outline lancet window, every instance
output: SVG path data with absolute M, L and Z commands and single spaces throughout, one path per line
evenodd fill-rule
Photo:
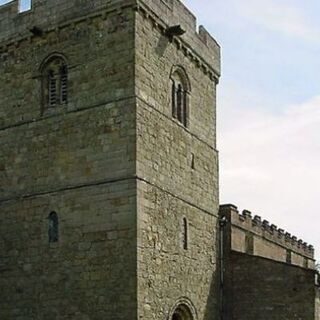
M 178 66 L 173 68 L 171 75 L 171 99 L 172 117 L 182 124 L 186 127 L 188 127 L 189 117 L 189 109 L 190 83 L 187 75 L 184 69 Z

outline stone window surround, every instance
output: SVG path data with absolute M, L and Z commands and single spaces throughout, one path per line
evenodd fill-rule
M 187 128 L 189 125 L 190 103 L 190 98 L 191 88 L 190 81 L 188 77 L 187 73 L 184 67 L 180 65 L 174 65 L 171 70 L 170 74 L 171 96 L 171 104 L 172 118 L 176 120 L 180 124 Z
M 175 303 L 171 309 L 168 316 L 167 320 L 173 320 L 174 315 L 178 312 L 182 312 L 180 314 L 184 316 L 183 320 L 198 320 L 196 309 L 192 302 L 186 297 L 180 297 Z
M 42 112 L 50 108 L 55 108 L 62 105 L 66 105 L 68 101 L 68 63 L 66 57 L 62 54 L 57 52 L 53 52 L 43 60 L 39 69 L 41 77 L 41 86 L 42 108 Z M 51 67 L 55 62 L 59 69 L 57 72 L 52 72 Z M 54 80 L 55 92 L 51 92 L 52 88 L 51 80 Z M 51 96 L 55 94 L 55 97 Z

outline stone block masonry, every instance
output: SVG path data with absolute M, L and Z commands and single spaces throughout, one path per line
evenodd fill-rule
M 226 302 L 229 301 L 228 307 L 232 310 L 232 315 L 228 319 L 246 320 L 250 319 L 268 320 L 266 319 L 279 320 L 296 320 L 301 319 L 308 320 L 319 319 L 315 317 L 315 297 L 316 289 L 314 283 L 314 272 L 310 270 L 283 264 L 270 260 L 255 256 L 242 255 L 237 253 L 232 253 L 230 263 L 233 269 L 227 277 L 232 275 L 233 283 L 232 290 L 226 292 Z
M 318 286 L 316 290 L 316 305 L 315 318 L 316 320 L 320 319 L 320 287 L 318 283 Z
M 32 11 L 8 18 L 15 27 L 1 28 L 0 101 L 0 229 L 1 267 L 0 318 L 8 320 L 61 319 L 127 319 L 137 312 L 136 259 L 136 184 L 135 180 L 136 134 L 134 84 L 134 22 L 135 12 L 131 9 L 124 9 L 119 12 L 114 11 L 114 6 L 104 6 L 104 11 L 91 16 L 92 11 L 72 12 L 69 7 L 71 2 L 34 1 Z M 44 60 L 54 52 L 64 56 L 68 66 L 68 104 L 49 108 L 43 105 L 41 94 L 43 78 L 41 67 Z M 55 211 L 59 220 L 59 242 L 49 243 L 49 214 Z M 28 29 L 35 25 L 44 29 L 43 36 L 33 36 Z M 1 23 L 3 27 L 5 9 L 14 8 L 15 2 L 0 8 Z M 48 11 L 42 17 L 44 5 Z M 65 15 L 60 16 L 63 7 Z
M 215 111 L 216 87 L 219 71 L 219 55 L 202 41 L 196 32 L 195 19 L 178 1 L 159 2 L 149 1 L 142 1 L 137 16 L 136 33 L 137 133 L 137 159 L 138 191 L 138 310 L 140 319 L 171 319 L 174 309 L 182 298 L 188 301 L 196 312 L 191 319 L 218 319 L 217 237 L 216 229 L 218 218 L 218 156 L 216 148 L 216 116 Z M 172 117 L 171 100 L 172 83 L 169 76 L 176 65 L 186 71 L 191 89 L 189 100 L 190 108 L 188 126 L 184 126 Z M 183 37 L 169 41 L 165 34 L 165 26 L 181 24 L 186 33 Z M 184 250 L 184 220 L 188 226 L 188 248 Z M 200 61 L 209 56 L 205 65 Z M 218 45 L 214 43 L 217 52 Z
M 240 214 L 233 205 L 219 206 L 218 153 L 216 139 L 216 96 L 220 73 L 220 47 L 203 26 L 197 28 L 196 17 L 178 0 L 32 0 L 31 10 L 19 13 L 18 0 L 0 6 L 0 313 L 0 320 L 102 320 L 243 320 L 314 320 L 314 316 L 319 317 L 319 291 L 314 284 L 314 250 L 304 242 L 246 211 Z M 224 216 L 228 220 L 226 225 L 219 219 Z
M 129 319 L 136 311 L 135 299 L 136 295 L 136 240 L 135 217 L 136 199 L 136 183 L 132 180 L 56 192 L 24 199 L 8 201 L 1 203 L 0 247 L 1 251 L 0 274 L 0 318 L 8 320 L 27 319 L 100 319 L 106 317 L 113 319 Z M 53 209 L 59 215 L 59 241 L 55 243 L 48 243 L 48 216 Z
M 99 320 L 154 319 L 176 319 L 178 312 L 189 314 L 194 319 L 209 320 L 218 318 L 217 238 L 218 206 L 218 154 L 216 148 L 216 87 L 220 74 L 220 47 L 203 27 L 196 29 L 196 19 L 179 0 L 112 0 L 33 0 L 31 10 L 18 14 L 18 1 L 13 1 L 0 7 L 0 250 L 0 318 L 8 320 L 61 319 Z M 183 70 L 188 81 L 188 122 L 184 125 L 172 115 L 172 71 Z M 168 37 L 165 29 L 179 24 L 186 33 L 181 36 Z
M 11 40 L 19 41 L 24 37 L 30 37 L 30 29 L 34 26 L 40 27 L 45 31 L 51 30 L 74 21 L 78 21 L 98 15 L 104 10 L 112 11 L 116 11 L 122 8 L 135 4 L 136 0 L 94 0 L 90 1 L 84 0 L 69 0 L 71 1 L 57 0 L 48 1 L 40 0 L 32 0 L 31 5 L 31 10 L 19 14 L 19 0 L 14 0 L 4 5 L 0 6 L 0 31 L 1 29 L 0 41 Z
M 221 224 L 220 232 L 221 236 L 220 243 L 223 249 L 221 253 L 221 286 L 222 292 L 221 311 L 224 320 L 260 319 L 287 320 L 299 319 L 308 320 L 319 319 L 318 312 L 319 302 L 318 298 L 319 290 L 316 285 L 316 275 L 314 259 L 314 249 L 302 241 L 257 216 L 252 217 L 251 213 L 245 209 L 241 215 L 235 205 L 222 205 L 220 209 L 220 217 L 226 222 Z
M 230 224 L 231 228 L 231 250 L 243 253 L 247 253 L 281 262 L 283 262 L 305 268 L 315 269 L 314 250 L 313 246 L 309 245 L 302 240 L 281 229 L 258 216 L 251 217 L 251 212 L 245 210 L 240 214 L 235 206 L 231 205 L 220 206 L 220 213 L 226 217 Z

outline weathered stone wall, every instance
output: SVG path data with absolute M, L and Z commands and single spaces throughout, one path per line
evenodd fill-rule
M 320 289 L 319 284 L 316 288 L 316 293 L 315 310 L 315 320 L 319 320 L 320 318 Z
M 23 200 L 2 202 L 0 213 L 0 250 L 1 254 L 0 265 L 0 318 L 8 320 L 63 319 L 97 320 L 106 318 L 116 320 L 136 319 L 136 231 L 135 227 L 136 215 L 136 184 L 134 180 L 124 181 L 45 194 L 40 196 L 32 196 Z M 48 214 L 54 210 L 59 216 L 60 238 L 58 243 L 48 243 Z
M 156 14 L 170 9 L 162 1 L 149 3 L 151 9 L 144 6 L 143 0 L 136 17 L 136 75 L 137 109 L 137 157 L 138 197 L 138 311 L 139 319 L 167 319 L 175 304 L 181 298 L 189 300 L 196 311 L 199 319 L 217 319 L 217 282 L 216 263 L 217 253 L 216 230 L 218 207 L 218 158 L 216 149 L 215 104 L 217 70 L 211 65 L 211 75 L 200 65 L 211 63 L 197 56 L 188 54 L 187 46 L 192 46 L 196 33 L 194 24 L 185 26 L 187 33 L 180 38 L 171 40 L 164 34 L 165 24 Z M 172 118 L 170 74 L 174 65 L 180 65 L 185 69 L 191 83 L 189 124 L 186 128 Z M 184 10 L 176 11 L 183 6 L 174 0 L 174 9 L 176 20 L 170 14 L 161 16 L 170 26 L 188 20 L 190 13 Z M 186 251 L 183 247 L 183 218 L 187 218 L 189 229 L 189 246 Z M 207 46 L 202 56 L 211 54 L 214 59 L 220 60 Z M 194 156 L 194 169 L 191 163 Z
M 225 293 L 225 296 L 230 303 L 224 306 L 233 311 L 225 320 L 249 320 L 253 319 L 266 320 L 296 320 L 300 319 L 307 320 L 315 320 L 314 315 L 315 309 L 314 304 L 315 298 L 314 271 L 254 256 L 232 252 L 229 259 L 230 269 L 226 276 L 226 280 L 232 276 L 232 290 Z
M 101 13 L 106 10 L 110 11 L 119 12 L 119 8 L 124 8 L 132 5 L 137 2 L 134 0 L 69 0 L 52 0 L 48 1 L 44 0 L 32 0 L 32 6 L 31 10 L 19 14 L 18 3 L 19 0 L 14 0 L 4 5 L 0 5 L 0 41 L 5 41 L 20 42 L 23 38 L 32 36 L 30 29 L 34 26 L 39 27 L 46 31 L 49 30 L 53 30 L 60 26 L 67 24 L 71 21 L 78 21 L 88 17 L 89 18 Z
M 17 1 L 0 7 L 0 179 L 0 225 L 1 272 L 0 317 L 7 320 L 62 319 L 98 320 L 103 319 L 166 319 L 177 301 L 189 303 L 200 320 L 217 319 L 217 237 L 216 228 L 218 213 L 218 157 L 216 147 L 216 86 L 220 72 L 220 48 L 202 26 L 197 32 L 195 17 L 177 0 L 159 1 L 103 0 L 56 0 L 52 1 L 34 0 L 31 11 L 18 14 Z M 42 63 L 52 52 L 65 56 L 68 67 L 68 104 L 49 109 L 42 103 L 41 86 L 43 79 L 41 72 Z M 182 65 L 186 71 L 191 85 L 189 123 L 187 129 L 172 118 L 170 106 L 170 74 L 174 65 Z M 50 244 L 48 240 L 48 216 L 53 210 L 59 215 L 60 242 Z M 182 37 L 170 39 L 165 35 L 165 28 L 179 23 L 188 32 Z M 188 223 L 188 249 L 183 249 L 182 222 L 185 217 Z M 29 30 L 36 26 L 40 33 L 36 36 Z
M 313 256 L 314 252 L 312 247 L 283 231 L 256 216 L 252 218 L 249 211 L 244 211 L 241 215 L 235 206 L 231 205 L 220 206 L 220 216 L 226 218 L 226 223 L 221 229 L 223 271 L 221 279 L 223 291 L 221 310 L 225 320 L 259 319 L 286 320 L 302 319 L 307 320 L 315 320 L 315 301 L 316 297 L 314 261 Z
M 128 8 L 117 12 L 107 8 L 104 12 L 93 17 L 84 16 L 78 21 L 59 20 L 64 23 L 49 31 L 45 29 L 43 36 L 21 39 L 14 43 L 2 42 L 0 58 L 0 226 L 0 318 L 8 320 L 61 319 L 135 319 L 137 307 L 136 298 L 136 184 L 135 180 L 136 134 L 134 84 L 134 11 Z M 69 78 L 68 104 L 49 109 L 41 106 L 41 76 L 39 72 L 42 61 L 54 51 L 65 55 L 68 64 Z M 48 217 L 51 211 L 56 211 L 59 217 L 60 238 L 58 243 L 48 244 Z M 39 5 L 52 5 L 53 1 L 44 1 Z M 20 28 L 16 19 L 14 33 Z M 1 38 L 6 30 L 1 28 Z
M 59 32 L 48 33 L 45 37 L 31 39 L 31 43 L 26 41 L 16 48 L 9 46 L 3 55 L 0 70 L 1 83 L 0 90 L 1 99 L 0 110 L 1 149 L 0 164 L 1 190 L 0 199 L 4 199 L 84 184 L 101 182 L 106 180 L 123 178 L 135 173 L 135 117 L 133 49 L 134 45 L 133 12 L 128 10 L 120 15 L 112 15 L 105 19 L 99 18 L 69 26 Z M 52 52 L 60 52 L 67 57 L 69 69 L 68 105 L 44 110 L 41 104 L 41 77 L 38 71 L 42 62 Z
M 202 25 L 197 31 L 197 21 L 194 15 L 183 3 L 183 1 L 177 0 L 161 0 L 157 1 L 149 0 L 139 0 L 140 9 L 145 9 L 150 14 L 149 18 L 156 19 L 161 26 L 166 26 L 181 25 L 184 30 L 188 33 L 178 40 L 182 44 L 180 48 L 187 52 L 187 55 L 197 54 L 201 58 L 202 62 L 206 62 L 206 69 L 214 71 L 218 75 L 220 75 L 220 67 L 221 63 L 220 56 L 220 46 L 216 41 L 206 30 Z M 194 63 L 198 63 L 197 59 L 195 59 Z
M 66 112 L 76 111 L 115 102 L 134 96 L 134 26 L 132 9 L 124 10 L 119 13 L 106 10 L 95 17 L 87 19 L 85 15 L 77 22 L 72 21 L 66 22 L 58 28 L 46 32 L 44 36 L 40 37 L 25 38 L 19 42 L 2 42 L 0 54 L 1 85 L 0 89 L 1 102 L 0 111 L 0 128 L 4 128 L 34 122 L 50 115 L 60 115 Z M 63 54 L 68 62 L 69 82 L 69 93 L 67 108 L 48 111 L 43 114 L 41 106 L 41 79 L 40 68 L 43 61 L 51 54 L 57 52 Z
M 230 249 L 234 251 L 245 253 L 270 259 L 276 261 L 283 262 L 305 268 L 315 269 L 314 248 L 296 237 L 274 225 L 270 225 L 266 220 L 262 221 L 260 216 L 251 217 L 251 213 L 245 210 L 241 215 L 235 206 L 231 205 L 220 206 L 220 215 L 225 216 L 229 223 L 228 233 L 230 233 Z
M 207 320 L 217 319 L 217 296 L 216 249 L 215 232 L 217 219 L 214 215 L 206 213 L 194 204 L 189 203 L 161 189 L 141 180 L 138 184 L 138 306 L 139 319 L 167 319 L 175 304 L 181 298 L 188 299 L 194 306 L 199 319 Z M 189 238 L 188 250 L 184 250 L 182 237 L 183 229 L 183 218 L 187 218 Z
M 220 47 L 202 26 L 196 31 L 196 18 L 179 0 L 54 0 L 50 1 L 32 0 L 32 10 L 18 14 L 18 1 L 0 6 L 0 284 L 0 318 L 8 320 L 59 319 L 99 320 L 103 318 L 116 320 L 129 319 L 166 320 L 179 301 L 188 304 L 199 320 L 218 319 L 219 290 L 218 271 L 218 156 L 216 148 L 216 87 L 220 73 Z M 227 216 L 229 220 L 224 238 L 224 294 L 221 303 L 225 319 L 268 319 L 309 320 L 319 316 L 319 296 L 315 297 L 313 248 L 256 217 L 252 219 L 247 211 L 241 216 L 233 206 Z M 41 64 L 52 53 L 62 54 L 67 60 L 69 83 L 67 105 L 49 109 L 42 104 L 41 89 Z M 186 71 L 191 85 L 189 119 L 187 128 L 172 118 L 170 73 L 177 64 Z M 48 216 L 53 210 L 59 215 L 59 242 L 48 242 Z M 166 27 L 180 24 L 186 32 L 183 36 L 170 39 L 165 33 Z M 183 220 L 187 221 L 187 248 L 185 248 Z M 36 26 L 41 34 L 35 35 L 29 30 Z

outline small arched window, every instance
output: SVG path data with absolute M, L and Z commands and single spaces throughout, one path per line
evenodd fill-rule
M 183 226 L 182 235 L 182 245 L 184 250 L 187 250 L 188 248 L 188 222 L 186 218 L 183 218 L 183 224 L 182 228 Z
M 173 314 L 171 318 L 171 320 L 193 320 L 194 318 L 191 312 L 191 311 L 187 305 L 183 304 L 179 305 L 178 305 L 174 311 Z
M 45 60 L 43 64 L 41 69 L 42 81 L 42 95 L 43 103 L 44 107 L 55 107 L 61 105 L 66 104 L 68 100 L 68 68 L 66 60 L 63 56 L 58 54 L 54 54 Z
M 58 242 L 59 238 L 59 221 L 58 216 L 56 212 L 52 212 L 49 214 L 48 221 L 48 231 L 49 243 L 51 243 Z
M 172 117 L 176 119 L 186 127 L 188 126 L 189 116 L 189 103 L 190 87 L 190 83 L 186 73 L 184 69 L 179 66 L 173 68 L 170 76 L 171 80 L 171 99 Z

